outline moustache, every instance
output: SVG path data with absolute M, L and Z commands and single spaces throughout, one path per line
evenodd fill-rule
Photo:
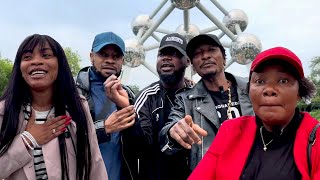
M 216 65 L 217 64 L 213 61 L 207 61 L 203 62 L 200 66 L 201 67 L 206 66 L 204 65 L 212 64 Z

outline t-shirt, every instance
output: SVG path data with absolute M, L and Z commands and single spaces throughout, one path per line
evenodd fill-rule
M 227 112 L 228 108 L 229 96 L 229 91 L 227 90 L 225 91 L 209 91 L 210 94 L 215 104 L 216 111 L 217 111 L 220 123 L 223 123 L 227 118 L 228 120 Z M 231 113 L 233 118 L 240 117 L 241 115 L 240 102 L 239 104 L 238 95 L 236 90 L 236 86 L 232 84 L 231 88 L 230 86 L 231 92 Z
M 241 177 L 240 180 L 301 180 L 301 175 L 295 163 L 293 153 L 294 141 L 296 134 L 296 132 L 301 122 L 302 117 L 297 111 L 295 116 L 285 129 L 284 127 L 282 134 L 281 131 L 274 133 L 267 131 L 264 127 L 261 128 L 262 135 L 261 137 L 260 129 L 262 125 L 263 126 L 261 120 L 257 117 L 256 119 L 257 123 L 257 130 L 255 140 Z M 263 150 L 264 146 L 262 141 L 262 136 L 263 138 L 265 144 L 268 144 L 266 152 Z
M 42 147 L 35 147 L 33 151 L 33 153 L 34 159 L 33 157 L 34 162 L 34 166 L 36 178 L 38 180 L 48 179 L 45 163 L 42 150 Z M 35 114 L 35 123 L 38 124 L 44 124 L 47 119 L 50 113 L 54 113 L 54 107 L 53 109 L 46 111 L 38 111 L 34 110 Z

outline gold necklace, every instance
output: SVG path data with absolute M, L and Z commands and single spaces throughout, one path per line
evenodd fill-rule
M 267 146 L 271 143 L 272 143 L 274 139 L 271 140 L 267 143 L 266 144 L 263 137 L 262 128 L 265 126 L 261 126 L 260 129 L 260 135 L 262 140 L 263 146 L 264 144 L 263 150 L 266 151 L 267 150 Z M 284 128 L 282 128 L 280 133 L 279 136 L 281 136 L 284 130 Z
M 267 151 L 267 146 L 271 143 L 272 143 L 274 139 L 271 140 L 267 143 L 265 143 L 262 132 L 263 125 L 262 127 L 261 125 L 260 130 L 260 134 L 262 142 L 264 147 L 263 148 L 264 151 Z

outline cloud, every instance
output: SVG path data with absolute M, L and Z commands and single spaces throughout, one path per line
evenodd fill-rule
M 0 14 L 0 51 L 2 56 L 13 60 L 17 49 L 19 45 L 26 36 L 36 33 L 46 34 L 50 35 L 65 47 L 70 47 L 79 53 L 82 59 L 81 66 L 90 65 L 89 56 L 93 39 L 96 34 L 105 31 L 113 31 L 117 33 L 125 39 L 131 38 L 135 37 L 131 29 L 131 23 L 134 18 L 141 14 L 151 14 L 159 5 L 161 1 L 157 0 L 139 1 L 124 0 L 112 1 L 95 0 L 89 1 L 64 0 L 48 1 L 41 1 L 37 0 L 23 1 L 12 0 L 2 2 Z M 307 74 L 310 73 L 309 68 L 311 58 L 319 55 L 316 44 L 320 39 L 318 32 L 320 25 L 318 9 L 320 2 L 313 0 L 304 1 L 292 0 L 261 0 L 257 1 L 247 0 L 220 0 L 219 3 L 228 11 L 232 9 L 241 9 L 248 15 L 249 23 L 245 32 L 255 34 L 261 41 L 264 49 L 276 46 L 284 46 L 292 50 L 301 58 Z M 131 70 L 128 84 L 138 84 L 141 88 L 159 79 L 142 66 Z M 174 31 L 179 25 L 183 24 L 183 10 L 175 9 L 163 22 L 159 27 Z M 190 23 L 195 24 L 201 29 L 214 26 L 212 22 L 196 8 L 190 9 Z M 201 3 L 215 16 L 221 21 L 224 16 L 209 0 L 202 0 Z M 242 76 L 248 76 L 247 67 L 236 64 L 234 64 L 226 70 Z M 156 56 L 156 52 L 147 52 L 147 61 L 155 67 Z M 167 3 L 154 18 L 155 22 L 164 13 L 171 1 Z M 225 36 L 222 41 L 230 42 L 231 40 Z M 154 44 L 156 40 L 148 40 L 147 43 Z M 214 34 L 220 34 L 217 30 Z

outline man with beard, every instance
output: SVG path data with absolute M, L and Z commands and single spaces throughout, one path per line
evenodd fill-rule
M 123 145 L 121 142 L 123 131 L 134 124 L 135 120 L 135 115 L 133 106 L 129 104 L 133 104 L 134 94 L 127 86 L 122 85 L 118 78 L 120 75 L 122 66 L 124 61 L 123 57 L 125 52 L 125 45 L 123 40 L 117 35 L 112 32 L 105 32 L 95 36 L 90 55 L 92 66 L 86 67 L 80 70 L 76 78 L 76 82 L 79 93 L 86 97 L 89 105 L 92 118 L 94 122 L 100 150 L 108 173 L 109 180 L 115 180 L 126 179 L 126 177 L 132 177 L 131 171 L 125 161 L 125 157 L 122 156 Z
M 187 53 L 195 70 L 202 78 L 191 90 L 180 93 L 177 97 L 177 105 L 173 108 L 166 124 L 161 131 L 160 136 L 161 151 L 169 155 L 175 156 L 175 154 L 184 152 L 188 154 L 189 160 L 189 170 L 192 171 L 202 158 L 207 151 L 217 132 L 220 126 L 225 120 L 235 118 L 244 115 L 253 115 L 253 109 L 247 91 L 247 80 L 233 75 L 224 71 L 224 67 L 226 62 L 226 57 L 225 50 L 216 36 L 211 34 L 202 34 L 191 39 L 187 46 Z
M 162 38 L 158 52 L 156 65 L 160 80 L 151 84 L 141 91 L 135 100 L 134 106 L 136 111 L 137 116 L 136 123 L 134 127 L 135 134 L 136 142 L 135 150 L 139 149 L 141 153 L 139 157 L 139 179 L 146 179 L 151 180 L 155 179 L 159 180 L 182 179 L 186 179 L 188 174 L 185 170 L 187 160 L 184 155 L 173 157 L 168 157 L 161 153 L 158 141 L 158 134 L 166 122 L 172 107 L 175 106 L 175 95 L 191 87 L 191 81 L 189 81 L 184 78 L 185 70 L 189 64 L 189 60 L 186 53 L 186 47 L 187 43 L 184 37 L 176 33 L 166 35 Z

